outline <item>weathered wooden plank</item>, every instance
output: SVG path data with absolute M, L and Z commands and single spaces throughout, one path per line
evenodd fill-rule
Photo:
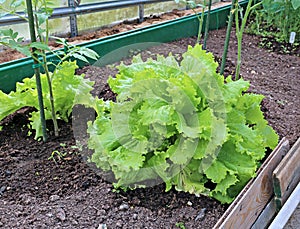
M 259 216 L 258 218 L 252 226 L 251 229 L 262 229 L 267 228 L 267 227 L 271 222 L 275 216 L 277 212 L 276 204 L 275 201 L 275 197 L 273 197 L 269 202 L 265 208 Z
M 281 209 L 268 229 L 271 229 L 284 228 L 284 227 L 295 210 L 300 202 L 300 183 L 298 183 L 295 189 L 290 196 Z
M 284 158 L 275 169 L 273 173 L 273 180 L 275 175 L 276 176 L 278 172 L 282 172 L 286 175 L 290 175 L 290 171 L 292 171 L 292 177 L 285 179 L 286 176 L 281 176 L 279 177 L 285 180 L 281 183 L 279 183 L 279 179 L 274 180 L 274 186 L 277 186 L 277 191 L 275 188 L 274 190 L 275 194 L 279 191 L 281 195 L 285 198 L 290 195 L 291 191 L 295 188 L 297 184 L 297 179 L 299 183 L 300 170 L 299 172 L 300 166 L 299 167 L 300 158 L 295 158 L 295 153 L 299 154 L 300 141 L 299 138 L 293 147 L 292 147 Z M 250 229 L 258 229 L 267 228 L 267 227 L 275 216 L 278 211 L 278 200 L 280 203 L 280 207 L 285 201 L 281 203 L 282 199 L 277 197 L 279 196 L 274 196 L 265 208 L 253 225 Z M 285 193 L 283 189 L 281 192 L 281 187 L 286 186 L 287 188 Z M 289 186 L 287 181 L 291 181 Z M 293 160 L 292 163 L 288 160 Z M 295 163 L 299 163 L 296 166 Z M 292 165 L 292 168 L 288 167 Z M 277 181 L 277 185 L 276 184 Z
M 276 204 L 278 210 L 281 208 L 287 199 L 300 181 L 300 137 L 298 140 L 289 151 L 282 161 L 280 163 L 276 169 L 274 170 L 273 175 L 274 188 Z
M 237 197 L 214 227 L 215 229 L 224 228 L 228 229 L 237 228 L 250 228 L 258 217 L 269 201 L 274 193 L 273 190 L 272 177 L 272 173 L 279 163 L 289 150 L 289 142 L 284 137 L 277 146 L 265 161 L 262 165 L 258 172 L 258 176 L 250 180 L 246 186 Z

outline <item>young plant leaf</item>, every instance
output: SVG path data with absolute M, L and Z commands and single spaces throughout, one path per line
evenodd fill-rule
M 48 45 L 41 42 L 33 42 L 29 45 L 32 49 L 34 46 L 34 48 L 46 51 L 50 51 L 50 49 Z

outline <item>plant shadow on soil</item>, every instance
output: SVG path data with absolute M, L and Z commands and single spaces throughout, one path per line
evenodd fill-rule
M 35 141 L 32 136 L 28 136 L 28 108 L 19 111 L 2 121 L 3 128 L 0 139 L 0 228 L 97 228 L 105 225 L 109 228 L 177 228 L 176 223 L 183 222 L 186 228 L 212 228 L 228 207 L 206 197 L 200 197 L 172 190 L 165 194 L 163 184 L 151 188 L 139 189 L 127 192 L 114 192 L 111 184 L 103 179 L 88 165 L 82 159 L 77 149 L 73 147 L 75 143 L 71 123 L 60 123 L 60 137 L 51 136 L 47 143 Z M 300 83 L 300 58 L 296 56 L 272 53 L 258 47 L 259 38 L 245 34 L 243 47 L 241 76 L 252 83 L 249 91 L 265 95 L 262 105 L 262 109 L 268 122 L 281 137 L 287 137 L 292 145 L 299 138 L 300 128 L 300 96 L 298 87 Z M 107 75 L 116 73 L 107 68 L 100 70 L 92 66 L 87 66 L 77 71 L 85 74 L 90 79 L 96 81 L 93 93 L 99 95 L 105 99 L 110 99 L 115 97 L 106 83 Z M 209 51 L 213 52 L 217 59 L 221 57 L 226 28 L 210 32 L 207 46 Z M 173 50 L 156 47 L 151 48 L 151 53 L 159 53 L 167 55 L 170 51 L 180 54 L 186 51 L 187 45 L 195 44 L 195 38 L 186 38 L 171 43 Z M 233 75 L 236 56 L 236 41 L 232 33 L 228 56 L 228 63 L 225 73 Z M 55 157 L 56 161 L 47 159 L 56 150 L 67 154 L 63 158 Z M 204 211 L 204 217 L 196 218 Z M 51 122 L 49 126 L 51 134 Z

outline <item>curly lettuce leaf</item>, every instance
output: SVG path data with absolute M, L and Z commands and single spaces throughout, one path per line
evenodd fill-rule
M 108 82 L 112 90 L 117 94 L 117 102 L 111 102 L 108 109 L 104 102 L 99 101 L 96 105 L 98 112 L 98 116 L 94 123 L 90 123 L 88 131 L 90 135 L 89 147 L 94 150 L 91 160 L 101 169 L 114 172 L 115 187 L 128 188 L 143 187 L 152 182 L 165 182 L 167 192 L 174 186 L 176 190 L 211 196 L 224 203 L 230 203 L 250 178 L 254 176 L 260 160 L 264 155 L 266 148 L 274 148 L 278 141 L 278 137 L 271 127 L 269 127 L 260 109 L 260 103 L 264 96 L 246 93 L 250 83 L 244 80 L 232 81 L 229 76 L 224 83 L 224 77 L 216 73 L 217 65 L 213 58 L 212 54 L 205 52 L 199 44 L 194 47 L 189 47 L 179 64 L 171 54 L 167 57 L 158 56 L 157 60 L 149 59 L 144 62 L 139 56 L 134 58 L 131 65 L 120 64 L 118 73 L 115 78 L 110 77 Z

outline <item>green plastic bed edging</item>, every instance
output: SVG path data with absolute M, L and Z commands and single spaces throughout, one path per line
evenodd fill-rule
M 138 43 L 149 42 L 161 43 L 173 41 L 181 38 L 195 36 L 197 35 L 198 23 L 197 17 L 195 15 L 185 16 L 185 17 L 168 21 L 121 33 L 109 36 L 88 42 L 81 43 L 80 46 L 84 46 L 92 49 L 98 53 L 100 57 L 116 49 Z M 7 93 L 15 89 L 16 83 L 27 77 L 31 77 L 34 73 L 32 67 L 33 62 L 31 57 L 24 58 L 0 64 L 0 90 L 1 90 Z M 230 5 L 218 8 L 211 11 L 210 20 L 210 30 L 222 28 L 226 26 L 226 23 L 230 9 Z M 48 61 L 52 61 L 56 59 L 54 55 L 51 54 L 47 56 Z M 248 0 L 240 2 L 241 6 L 245 7 L 248 1 Z M 78 65 L 81 67 L 85 64 L 78 60 Z M 206 18 L 206 13 L 205 15 L 204 21 Z M 90 64 L 93 64 L 92 60 Z

